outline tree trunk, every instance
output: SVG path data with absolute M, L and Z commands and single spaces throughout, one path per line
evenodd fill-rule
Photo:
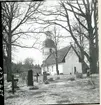
M 56 57 L 55 55 L 56 65 L 56 69 L 57 75 L 59 75 L 58 64 L 58 58 L 57 49 L 57 47 L 55 51 Z
M 11 29 L 12 19 L 9 19 L 9 29 L 8 40 L 7 49 L 8 47 L 7 52 L 7 57 L 8 55 L 7 62 L 7 80 L 9 83 L 12 79 L 12 68 L 11 65 L 12 67 L 11 61 L 12 63 L 11 58 L 11 52 L 12 48 L 11 50 L 11 44 L 12 36 Z
M 12 79 L 12 75 L 11 62 L 11 44 L 9 42 L 8 49 L 7 56 L 8 54 L 7 63 L 7 82 L 10 82 Z
M 90 53 L 90 69 L 91 71 L 89 72 L 93 73 L 97 73 L 97 62 L 96 53 L 94 52 L 96 52 L 93 44 L 94 44 L 92 39 L 90 39 L 89 51 Z
M 93 29 L 91 25 L 91 18 L 89 14 L 86 16 L 88 16 L 87 19 L 88 23 L 87 21 L 88 27 L 89 41 L 89 47 L 90 61 L 90 70 L 91 74 L 92 74 L 97 72 L 97 55 L 95 47 L 94 40 Z
M 99 72 L 99 51 L 98 38 L 98 28 L 97 24 L 98 20 L 98 1 L 96 0 L 94 2 L 94 17 L 95 31 L 95 38 L 96 36 L 95 40 L 96 50 L 95 48 L 96 53 L 97 67 L 97 72 Z
M 83 63 L 84 59 L 84 55 L 82 51 L 81 52 L 81 59 L 83 60 L 81 60 L 82 72 L 83 74 L 85 72 L 84 61 Z

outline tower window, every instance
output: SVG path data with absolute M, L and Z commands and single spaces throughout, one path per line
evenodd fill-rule
M 50 47 L 49 51 L 50 49 L 50 53 L 52 53 L 52 49 Z

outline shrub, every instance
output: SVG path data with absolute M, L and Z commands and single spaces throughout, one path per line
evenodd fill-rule
M 50 81 L 54 81 L 53 78 L 49 78 L 48 80 Z
M 72 77 L 67 80 L 73 81 L 76 79 L 73 77 Z
M 56 80 L 59 80 L 60 78 L 61 77 L 57 77 Z
M 29 90 L 35 90 L 40 89 L 36 86 L 32 86 L 34 87 L 30 87 Z
M 43 83 L 48 84 L 49 84 L 49 81 L 47 80 Z
M 83 78 L 83 77 L 82 73 L 76 73 L 76 78 Z

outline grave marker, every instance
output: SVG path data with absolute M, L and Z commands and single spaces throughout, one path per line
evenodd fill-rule
M 34 71 L 30 70 L 29 69 L 27 78 L 28 84 L 28 86 L 33 86 L 33 72 Z
M 45 72 L 43 72 L 43 81 L 44 83 L 47 79 L 47 73 Z

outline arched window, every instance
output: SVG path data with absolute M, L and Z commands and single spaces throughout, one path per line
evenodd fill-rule
M 77 70 L 76 72 L 76 67 L 74 67 L 74 74 L 76 74 Z

